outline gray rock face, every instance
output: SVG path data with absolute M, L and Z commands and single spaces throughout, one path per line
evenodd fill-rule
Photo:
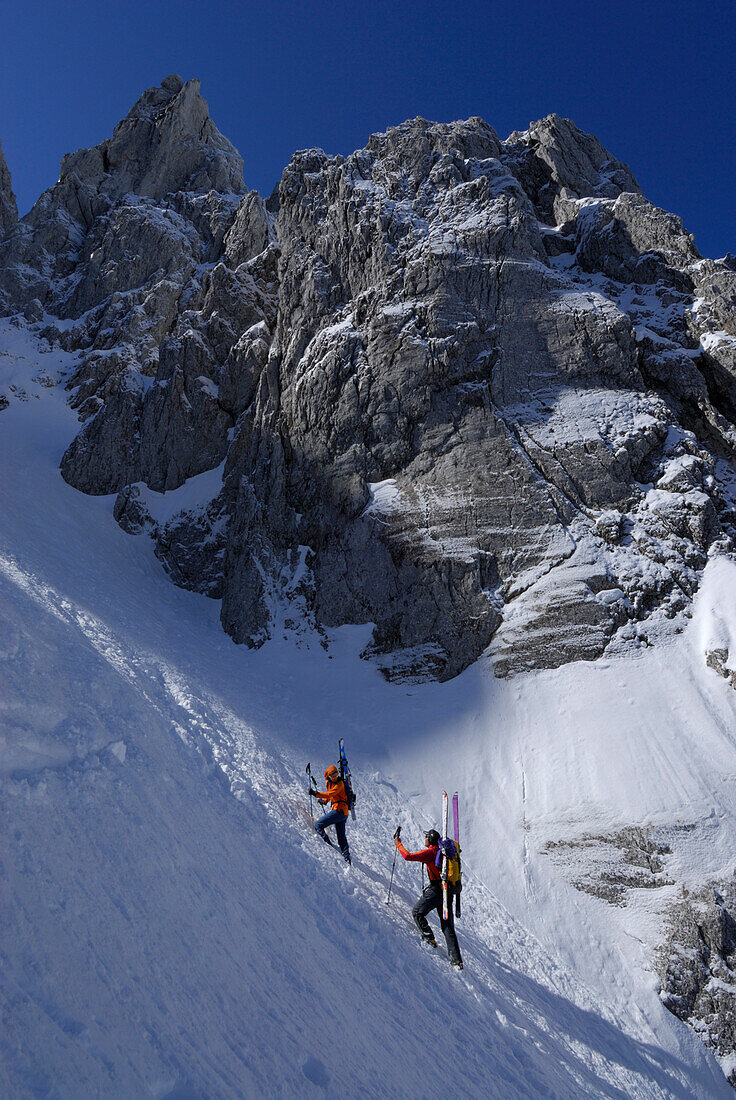
M 88 237 L 93 228 L 109 236 L 132 229 L 133 239 L 118 244 L 135 264 L 136 226 L 114 220 L 105 227 L 96 226 L 97 220 L 111 213 L 126 195 L 159 200 L 168 195 L 217 192 L 228 195 L 243 194 L 242 159 L 212 123 L 196 79 L 184 84 L 180 77 L 172 76 L 145 92 L 108 140 L 93 148 L 80 150 L 63 158 L 58 182 L 38 200 L 32 211 L 13 229 L 0 248 L 0 283 L 16 302 L 38 297 L 51 312 L 63 317 L 76 316 L 89 306 L 84 296 L 73 293 L 80 253 L 87 243 L 88 263 L 96 250 Z M 113 265 L 120 260 L 112 245 L 108 245 L 108 252 L 99 257 L 99 265 Z M 126 263 L 119 273 L 123 284 L 133 274 Z M 88 283 L 101 273 L 94 269 L 88 273 Z M 114 282 L 113 269 L 108 266 L 108 278 Z M 104 297 L 104 281 L 97 294 Z M 154 248 L 149 246 L 149 263 Z
M 117 292 L 88 317 L 93 348 L 72 382 L 78 386 L 73 402 L 87 423 L 64 457 L 61 470 L 68 482 L 91 494 L 117 492 L 127 484 L 143 480 L 156 491 L 175 489 L 189 478 L 218 465 L 225 456 L 234 416 L 219 398 L 219 379 L 243 331 L 272 321 L 275 302 L 267 282 L 268 266 L 244 264 L 234 271 L 219 263 L 196 275 L 186 247 L 181 249 L 182 270 L 169 278 L 157 271 L 152 286 L 137 289 L 119 299 Z M 115 334 L 113 348 L 107 348 L 111 321 Z
M 691 1025 L 701 1039 L 721 1061 L 730 1084 L 736 1088 L 736 1072 L 733 1067 L 736 1050 L 736 889 L 732 881 L 706 888 L 688 897 L 672 909 L 666 939 L 659 954 L 658 963 L 662 1001 L 671 1012 Z
M 165 78 L 160 87 L 147 90 L 123 120 L 116 126 L 112 137 L 96 147 L 67 155 L 61 164 L 60 183 L 76 180 L 115 202 L 129 192 L 143 197 L 160 198 L 168 194 L 183 191 L 206 193 L 210 191 L 242 193 L 244 189 L 241 158 L 230 142 L 219 133 L 209 116 L 207 105 L 200 93 L 200 82 L 192 79 L 185 84 L 178 75 Z
M 222 620 L 237 639 L 253 642 L 243 588 L 254 596 L 265 564 L 279 571 L 285 553 L 304 543 L 315 553 L 313 611 L 321 624 L 372 621 L 376 626 L 372 651 L 390 676 L 392 655 L 400 677 L 423 651 L 431 675 L 452 676 L 491 643 L 496 673 L 596 656 L 622 631 L 637 645 L 637 626 L 655 607 L 666 619 L 683 610 L 720 525 L 708 488 L 641 490 L 688 454 L 699 455 L 697 437 L 672 431 L 670 405 L 647 390 L 632 316 L 623 301 L 634 276 L 671 295 L 672 275 L 700 258 L 679 222 L 645 202 L 628 170 L 570 123 L 554 117 L 503 144 L 482 120 L 438 127 L 418 119 L 378 136 L 346 160 L 314 151 L 296 154 L 281 180 L 276 231 L 281 247 L 279 318 L 264 378 L 228 456 L 228 478 L 247 482 L 237 540 L 226 557 Z M 553 235 L 541 219 L 563 209 L 566 225 L 554 232 L 562 247 L 547 248 Z M 614 538 L 596 524 L 614 508 L 620 516 Z M 586 222 L 592 207 L 607 211 L 601 229 Z M 618 283 L 604 286 L 587 279 L 600 271 Z M 621 242 L 617 261 L 605 233 Z M 258 621 L 267 620 L 265 592 Z
M 658 890 L 674 883 L 666 874 L 666 862 L 672 851 L 669 843 L 650 827 L 630 826 L 612 834 L 598 835 L 586 834 L 580 837 L 548 842 L 543 851 L 571 882 L 575 888 L 614 906 L 627 907 L 633 890 Z
M 239 233 L 231 233 L 243 192 L 242 159 L 211 122 L 197 82 L 172 77 L 145 93 L 105 143 L 64 158 L 59 180 L 0 245 L 0 283 L 15 307 L 26 302 L 78 323 L 58 337 L 68 347 L 86 351 L 74 380 L 73 404 L 85 425 L 62 461 L 62 473 L 71 484 L 88 493 L 113 493 L 141 480 L 163 492 L 222 462 L 234 417 L 218 400 L 219 371 L 244 329 L 273 314 L 273 292 L 266 282 L 273 272 L 244 262 L 253 256 L 253 240 L 231 268 L 218 264 L 227 234 L 237 244 Z M 265 212 L 260 199 L 245 195 L 246 214 L 239 217 L 242 233 Z
M 527 132 L 513 132 L 505 144 L 510 167 L 534 203 L 536 210 L 546 219 L 555 224 L 567 221 L 574 208 L 569 202 L 585 198 L 615 198 L 623 193 L 640 194 L 640 189 L 628 166 L 616 160 L 601 144 L 595 136 L 582 132 L 569 120 L 553 114 L 531 125 Z
M 312 150 L 295 153 L 269 203 L 243 188 L 241 160 L 210 120 L 197 82 L 170 78 L 144 94 L 108 141 L 64 159 L 60 181 L 0 243 L 0 291 L 32 320 L 49 313 L 75 321 L 55 338 L 84 353 L 71 387 L 83 427 L 61 462 L 64 478 L 87 493 L 117 493 L 116 515 L 128 531 L 149 531 L 171 579 L 221 599 L 224 628 L 238 641 L 260 646 L 277 628 L 324 631 L 348 622 L 375 624 L 367 655 L 391 678 L 452 677 L 487 649 L 496 674 L 596 657 L 605 649 L 651 644 L 686 612 L 712 544 L 728 547 L 732 505 L 716 476 L 714 447 L 727 463 L 736 445 L 736 264 L 702 259 L 679 220 L 646 202 L 628 168 L 570 122 L 553 115 L 503 142 L 481 118 L 441 125 L 416 119 L 373 137 L 347 159 Z M 135 486 L 166 494 L 199 476 L 209 496 L 165 525 L 147 519 Z
M 1 145 L 0 146 L 0 239 L 18 221 L 17 203 L 12 188 L 11 176 L 6 164 Z
M 620 282 L 648 284 L 665 283 L 685 291 L 692 290 L 693 282 L 687 271 L 700 258 L 691 235 L 685 233 L 680 219 L 654 207 L 642 195 L 622 194 L 615 200 L 586 204 L 576 218 L 576 257 L 583 270 L 602 273 Z
M 213 598 L 220 598 L 222 594 L 223 560 L 226 550 L 227 522 L 228 518 L 224 500 L 217 496 L 203 508 L 178 514 L 155 533 L 156 542 L 155 553 L 174 583 L 186 589 L 202 593 Z

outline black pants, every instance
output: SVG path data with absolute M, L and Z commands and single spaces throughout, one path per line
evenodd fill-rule
M 438 910 L 441 928 L 446 940 L 449 959 L 454 964 L 463 964 L 454 927 L 453 907 L 454 897 L 454 887 L 448 884 L 448 918 L 446 922 L 442 916 L 443 898 L 442 884 L 438 882 L 430 882 L 413 908 L 412 915 L 423 939 L 427 942 L 434 942 L 434 934 L 425 916 L 434 910 Z

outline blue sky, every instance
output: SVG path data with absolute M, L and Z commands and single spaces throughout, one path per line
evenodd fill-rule
M 731 2 L 551 2 L 518 0 L 514 3 L 446 1 L 352 3 L 232 0 L 99 3 L 88 0 L 6 0 L 0 7 L 0 135 L 22 214 L 56 178 L 63 153 L 102 141 L 143 90 L 172 72 L 199 77 L 215 122 L 244 155 L 247 185 L 270 194 L 293 150 L 317 145 L 334 154 L 362 147 L 371 133 L 419 114 L 434 121 L 481 115 L 503 136 L 553 111 L 571 118 L 629 164 L 649 199 L 681 216 L 704 255 L 736 252 L 736 215 L 734 211 L 736 6 Z

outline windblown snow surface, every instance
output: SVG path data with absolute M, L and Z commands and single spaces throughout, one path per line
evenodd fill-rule
M 687 825 L 667 871 L 681 883 L 729 873 L 736 834 L 736 693 L 704 663 L 704 653 L 734 622 L 735 567 L 721 558 L 710 562 L 694 619 L 676 643 L 620 658 L 498 681 L 484 660 L 447 684 L 391 686 L 359 654 L 370 628 L 341 628 L 328 647 L 288 631 L 256 652 L 234 646 L 218 625 L 218 603 L 173 587 L 154 558 L 150 539 L 126 536 L 112 520 L 109 500 L 85 497 L 62 482 L 58 460 L 77 427 L 61 384 L 72 358 L 46 347 L 25 328 L 0 322 L 0 390 L 11 402 L 0 414 L 0 789 L 2 793 L 1 1095 L 11 1097 L 437 1097 L 441 1079 L 451 1076 L 450 1094 L 463 1097 L 731 1097 L 716 1059 L 661 1004 L 650 960 L 663 906 L 680 887 L 634 891 L 626 909 L 576 891 L 545 845 L 633 824 Z M 452 972 L 443 950 L 424 949 L 410 923 L 410 906 L 422 887 L 419 869 L 399 860 L 390 907 L 385 904 L 397 821 L 410 845 L 419 847 L 423 827 L 438 825 L 441 788 L 460 791 L 466 879 L 458 931 L 467 968 Z M 348 829 L 355 862 L 351 871 L 310 832 L 305 763 L 318 774 L 336 758 L 338 736 L 345 738 L 359 793 L 358 821 Z

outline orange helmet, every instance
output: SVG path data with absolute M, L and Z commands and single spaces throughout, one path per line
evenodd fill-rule
M 331 765 L 326 769 L 324 773 L 325 779 L 334 779 L 339 778 L 339 773 L 337 768 L 335 765 Z

